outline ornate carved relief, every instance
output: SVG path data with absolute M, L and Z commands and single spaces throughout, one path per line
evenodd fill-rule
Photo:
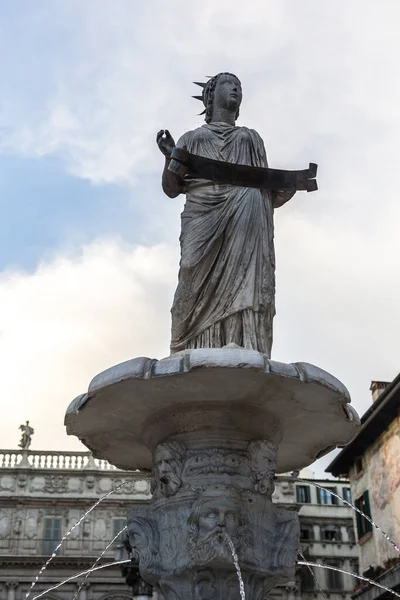
M 245 524 L 244 515 L 239 496 L 234 490 L 228 488 L 222 492 L 217 489 L 215 495 L 202 497 L 196 501 L 190 513 L 188 521 L 188 543 L 189 555 L 195 567 L 210 565 L 214 560 L 223 561 L 232 564 L 232 558 L 225 534 L 229 535 L 233 542 L 237 553 L 242 556 L 248 548 L 250 533 Z
M 135 481 L 133 480 L 128 480 L 120 478 L 117 478 L 113 480 L 112 484 L 112 488 L 115 489 L 124 484 L 118 491 L 117 494 L 131 495 L 135 494 L 136 490 L 135 489 Z
M 30 492 L 34 492 L 43 491 L 45 487 L 45 478 L 41 476 L 33 476 L 30 481 L 29 490 Z
M 87 476 L 85 480 L 86 487 L 88 490 L 92 490 L 94 487 L 96 482 L 96 478 L 93 476 Z
M 8 538 L 11 532 L 11 519 L 9 515 L 5 512 L 1 511 L 0 514 L 0 539 L 3 539 Z
M 15 479 L 12 477 L 8 475 L 3 475 L 5 476 L 0 477 L 0 490 L 9 491 L 14 491 L 15 489 Z
M 255 485 L 255 490 L 261 494 L 267 494 L 270 498 L 274 490 L 274 480 L 276 469 L 276 464 L 277 446 L 270 441 L 262 440 L 251 441 L 248 447 L 250 455 L 253 480 Z
M 134 508 L 129 514 L 128 531 L 133 557 L 137 559 L 143 578 L 160 589 L 167 599 L 185 600 L 189 597 L 204 600 L 240 600 L 238 582 L 227 537 L 231 538 L 243 570 L 247 594 L 253 600 L 263 600 L 265 594 L 277 584 L 287 582 L 293 575 L 293 570 L 299 547 L 299 527 L 297 513 L 276 508 L 271 501 L 275 471 L 276 446 L 265 440 L 254 440 L 245 449 L 242 444 L 232 448 L 187 449 L 179 442 L 160 443 L 154 454 L 153 498 L 151 506 Z
M 24 533 L 24 538 L 27 540 L 32 540 L 37 537 L 37 517 L 32 514 L 29 514 L 28 517 L 25 522 Z
M 186 453 L 186 449 L 184 445 L 175 441 L 168 441 L 157 446 L 154 453 L 153 477 L 152 486 L 152 491 L 155 496 L 174 496 L 182 485 L 182 472 Z
M 68 479 L 60 475 L 50 475 L 45 477 L 45 482 L 44 491 L 48 493 L 64 493 L 68 491 Z
M 107 535 L 107 525 L 105 519 L 97 518 L 95 522 L 94 529 L 94 540 L 93 545 L 94 549 L 103 549 L 104 545 Z

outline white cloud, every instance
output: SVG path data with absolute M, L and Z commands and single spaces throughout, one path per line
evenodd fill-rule
M 105 368 L 134 356 L 147 355 L 160 358 L 168 354 L 169 332 L 169 306 L 176 276 L 175 267 L 176 259 L 174 249 L 163 245 L 152 247 L 125 247 L 114 241 L 105 240 L 83 248 L 79 255 L 58 257 L 39 267 L 35 273 L 3 273 L 0 282 L 0 363 L 2 367 L 0 394 L 3 400 L 2 431 L 2 447 L 15 447 L 18 437 L 17 426 L 27 418 L 36 429 L 33 447 L 41 449 L 81 447 L 79 443 L 65 435 L 63 425 L 63 415 L 68 404 L 77 395 L 85 391 L 91 378 Z

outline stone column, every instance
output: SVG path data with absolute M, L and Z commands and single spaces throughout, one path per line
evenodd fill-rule
M 16 594 L 16 590 L 19 585 L 18 581 L 12 580 L 14 581 L 8 581 L 5 583 L 7 590 L 7 600 L 15 600 Z
M 85 581 L 82 586 L 79 593 L 79 600 L 87 600 L 87 591 L 90 586 L 90 582 L 86 581 Z
M 297 513 L 276 507 L 271 501 L 274 485 L 277 446 L 273 441 L 265 439 L 247 441 L 236 439 L 232 432 L 222 440 L 204 439 L 207 435 L 203 432 L 199 438 L 180 436 L 180 441 L 173 439 L 160 443 L 155 447 L 152 485 L 153 497 L 150 506 L 136 507 L 130 511 L 128 528 L 132 554 L 138 560 L 142 577 L 160 591 L 165 599 L 184 600 L 240 600 L 239 583 L 230 546 L 232 541 L 239 560 L 247 598 L 262 600 L 267 592 L 278 584 L 290 581 L 294 574 L 294 565 L 298 550 L 299 530 Z M 295 600 L 294 593 L 288 600 Z

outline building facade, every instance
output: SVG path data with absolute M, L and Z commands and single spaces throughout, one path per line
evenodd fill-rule
M 349 477 L 354 504 L 376 523 L 400 546 L 400 375 L 391 383 L 376 381 L 371 382 L 373 404 L 362 417 L 360 431 L 351 443 L 345 447 L 326 470 L 336 476 L 340 475 Z M 360 550 L 360 569 L 362 573 L 393 589 L 400 589 L 400 566 L 399 555 L 396 550 L 370 522 L 357 513 L 355 520 L 357 539 Z M 360 586 L 359 593 L 368 594 L 373 598 L 378 597 L 381 592 L 368 586 Z
M 307 561 L 319 564 L 321 567 L 312 567 L 313 575 L 307 567 L 298 567 L 296 586 L 299 592 L 299 598 L 310 600 L 322 591 L 333 600 L 349 598 L 357 584 L 355 578 L 322 567 L 332 566 L 348 571 L 358 573 L 358 550 L 355 540 L 352 509 L 330 493 L 330 491 L 348 500 L 350 499 L 350 488 L 347 480 L 326 480 L 314 479 L 312 473 L 308 468 L 300 472 L 304 478 L 279 477 L 273 499 L 274 501 L 287 507 L 293 502 L 299 512 L 300 526 L 300 538 L 303 556 Z M 316 486 L 326 488 L 326 492 Z
M 140 473 L 120 471 L 104 461 L 94 459 L 89 452 L 57 452 L 0 450 L 0 600 L 23 600 L 42 567 L 56 550 L 56 555 L 41 574 L 32 591 L 31 599 L 70 578 L 74 578 L 44 596 L 51 600 L 71 600 L 77 595 L 76 600 L 126 600 L 145 597 L 138 593 L 136 597 L 125 580 L 129 572 L 129 564 L 125 565 L 124 577 L 120 565 L 111 565 L 115 559 L 125 558 L 119 533 L 125 526 L 127 509 L 134 504 L 147 502 L 150 496 L 149 480 Z M 358 551 L 355 542 L 351 509 L 307 481 L 289 476 L 277 477 L 273 499 L 278 505 L 300 512 L 302 554 L 308 560 L 323 565 L 332 565 L 351 571 L 357 570 Z M 307 567 L 298 566 L 296 573 L 296 579 L 288 585 L 274 589 L 269 597 L 284 600 L 312 599 L 322 590 L 329 593 L 331 600 L 348 600 L 355 585 L 352 577 L 319 568 L 314 569 L 317 583 Z M 317 483 L 349 498 L 350 489 L 347 481 L 313 480 Z M 96 562 L 96 567 L 111 564 L 92 573 L 88 577 L 76 575 L 90 569 Z M 56 549 L 62 538 L 81 518 L 91 509 L 65 540 L 60 548 Z
M 149 481 L 139 473 L 125 473 L 114 468 L 104 461 L 94 460 L 89 452 L 48 452 L 12 451 L 2 450 L 0 456 L 0 600 L 22 600 L 28 592 L 39 571 L 56 549 L 61 539 L 98 500 L 108 494 L 82 521 L 67 538 L 37 582 L 32 592 L 31 598 L 67 579 L 92 567 L 97 560 L 97 567 L 113 562 L 119 538 L 105 551 L 106 547 L 125 525 L 127 505 L 148 501 L 150 492 Z M 80 584 L 84 582 L 76 600 L 127 600 L 133 597 L 123 577 L 119 565 L 96 570 L 84 581 L 84 575 L 72 580 L 46 595 L 46 599 L 72 600 Z

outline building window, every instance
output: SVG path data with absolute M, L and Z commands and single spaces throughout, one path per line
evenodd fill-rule
M 310 541 L 314 539 L 313 533 L 313 529 L 312 525 L 303 525 L 302 523 L 300 531 L 300 537 L 301 541 Z
M 343 487 L 342 489 L 342 493 L 343 499 L 350 503 L 351 503 L 351 489 L 348 487 Z
M 300 503 L 309 503 L 311 502 L 310 491 L 310 487 L 308 486 L 298 485 L 300 486 L 296 486 L 296 492 L 297 502 Z
M 327 584 L 327 588 L 330 592 L 330 590 L 343 590 L 343 577 L 342 573 L 331 569 L 326 569 Z M 341 563 L 338 561 L 330 560 L 325 562 L 325 564 L 332 567 L 339 568 L 341 567 Z
M 42 552 L 44 556 L 52 555 L 62 538 L 62 518 L 45 518 L 44 521 L 43 531 L 42 548 Z M 57 550 L 57 554 L 59 554 L 59 550 Z
M 356 575 L 359 575 L 359 564 L 358 560 L 351 560 L 350 563 L 350 571 Z M 360 580 L 355 577 L 353 577 L 353 583 L 354 587 L 357 587 L 360 582 Z
M 317 495 L 318 503 L 320 504 L 329 505 L 333 505 L 337 504 L 337 498 L 331 494 L 328 490 L 324 490 L 319 488 L 317 488 Z M 336 488 L 334 487 L 330 487 L 332 488 L 328 488 L 333 491 L 332 492 L 336 493 Z
M 127 527 L 127 519 L 125 518 L 115 518 L 117 519 L 113 519 L 113 539 L 126 525 Z M 115 543 L 120 544 L 121 544 L 125 536 L 125 532 L 124 531 L 116 538 Z
M 348 527 L 347 530 L 349 542 L 354 544 L 355 542 L 355 535 L 354 528 L 352 527 Z
M 341 541 L 341 535 L 340 530 L 339 528 L 331 527 L 325 527 L 327 528 L 323 528 L 321 533 L 321 537 L 323 541 L 328 541 L 332 542 L 337 541 L 335 542 Z
M 362 473 L 363 471 L 363 463 L 362 456 L 360 456 L 355 459 L 354 468 L 356 476 Z
M 302 591 L 309 590 L 313 590 L 315 585 L 315 579 L 313 574 L 307 566 L 303 566 L 300 572 L 301 585 L 301 589 Z
M 360 539 L 367 533 L 372 531 L 372 524 L 368 521 L 360 514 L 357 511 L 356 515 L 357 529 L 358 539 Z M 369 499 L 369 494 L 366 490 L 359 498 L 355 500 L 355 506 L 366 515 L 371 518 L 370 504 Z

